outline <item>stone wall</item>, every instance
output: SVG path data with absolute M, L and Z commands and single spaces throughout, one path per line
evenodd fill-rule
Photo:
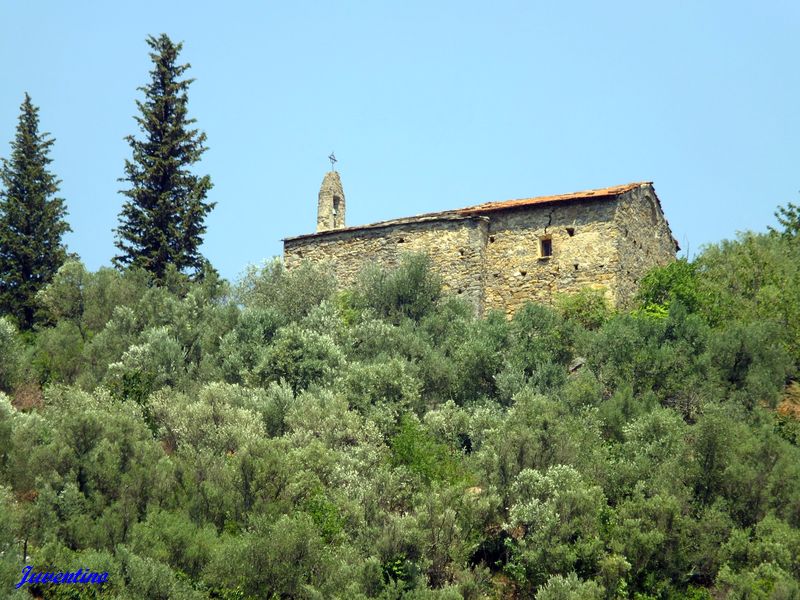
M 616 204 L 615 221 L 620 233 L 616 236 L 617 253 L 619 257 L 618 275 L 615 287 L 618 304 L 624 305 L 630 302 L 637 292 L 639 281 L 648 270 L 655 266 L 665 265 L 674 260 L 677 247 L 652 186 L 643 186 L 630 191 L 620 196 Z
M 345 203 L 345 197 L 339 174 L 335 171 L 331 171 L 326 174 L 323 179 L 318 197 L 317 228 L 317 232 L 344 228 L 346 208 Z
M 517 208 L 492 214 L 486 256 L 486 306 L 498 309 L 510 315 L 529 299 L 550 304 L 556 294 L 574 292 L 584 287 L 603 288 L 611 301 L 615 301 L 614 289 L 617 258 L 615 212 L 615 199 L 607 199 Z M 552 255 L 547 257 L 540 256 L 540 241 L 543 237 L 551 240 Z
M 289 270 L 304 260 L 324 264 L 335 274 L 341 286 L 351 286 L 360 271 L 369 265 L 395 267 L 404 253 L 426 252 L 445 283 L 445 292 L 462 295 L 481 313 L 488 309 L 498 309 L 510 316 L 528 300 L 551 303 L 558 294 L 575 292 L 585 287 L 603 289 L 611 304 L 624 305 L 635 295 L 639 280 L 649 268 L 674 260 L 676 246 L 652 186 L 642 184 L 619 195 L 507 207 L 480 212 L 454 211 L 290 238 L 284 240 L 284 261 Z M 551 256 L 542 256 L 541 239 L 549 240 Z
M 428 253 L 436 270 L 444 279 L 446 292 L 465 296 L 480 313 L 483 309 L 483 267 L 488 221 L 485 217 L 444 217 L 420 221 L 408 220 L 404 223 L 327 232 L 323 235 L 313 235 L 287 239 L 284 244 L 284 261 L 288 269 L 298 265 L 302 259 L 324 264 L 333 271 L 340 285 L 344 287 L 351 285 L 365 266 L 376 264 L 388 268 L 396 266 L 404 253 Z

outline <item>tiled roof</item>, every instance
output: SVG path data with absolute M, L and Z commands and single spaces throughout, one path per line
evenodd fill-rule
M 575 201 L 599 199 L 615 197 L 643 185 L 650 185 L 652 182 L 638 182 L 604 188 L 563 194 L 484 203 L 477 205 L 456 210 L 462 215 L 477 214 L 519 207 Z
M 636 182 L 622 185 L 565 194 L 484 203 L 466 208 L 429 213 L 357 226 L 348 227 L 284 238 L 284 242 L 314 237 L 330 236 L 345 232 L 350 232 L 359 230 L 383 228 L 397 225 L 436 220 L 458 220 L 495 211 L 527 206 L 541 205 L 586 200 L 599 200 L 612 198 L 644 185 L 651 185 L 651 182 Z

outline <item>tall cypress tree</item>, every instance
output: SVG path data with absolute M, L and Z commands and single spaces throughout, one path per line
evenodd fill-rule
M 190 127 L 196 120 L 187 117 L 188 89 L 193 80 L 181 78 L 191 65 L 176 62 L 183 43 L 174 44 L 165 33 L 157 37 L 149 36 L 147 40 L 153 65 L 150 83 L 138 89 L 144 92 L 145 100 L 136 102 L 141 115 L 134 117 L 144 138 L 140 140 L 131 135 L 126 138 L 132 150 L 132 159 L 125 162 L 125 176 L 119 180 L 129 182 L 131 188 L 121 191 L 127 198 L 123 206 L 115 244 L 122 252 L 113 261 L 119 267 L 133 266 L 145 268 L 161 280 L 170 263 L 183 273 L 189 270 L 199 271 L 205 262 L 199 251 L 206 228 L 203 220 L 216 204 L 205 200 L 212 185 L 210 177 L 194 175 L 190 169 L 206 150 L 204 133 Z
M 53 276 L 66 259 L 66 250 L 61 237 L 71 229 L 65 220 L 66 212 L 64 200 L 55 196 L 59 189 L 60 182 L 47 168 L 52 160 L 47 156 L 54 141 L 48 133 L 39 133 L 38 107 L 34 106 L 27 92 L 22 105 L 14 141 L 11 141 L 11 159 L 3 159 L 0 168 L 0 269 L 0 312 L 12 315 L 21 329 L 30 329 L 34 323 L 37 306 L 35 295 Z

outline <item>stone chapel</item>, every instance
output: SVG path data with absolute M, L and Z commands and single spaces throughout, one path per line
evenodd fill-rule
M 372 264 L 394 267 L 405 252 L 426 252 L 443 280 L 447 292 L 465 296 L 479 313 L 496 308 L 510 315 L 528 300 L 550 303 L 556 294 L 575 292 L 584 287 L 602 289 L 612 304 L 623 305 L 635 295 L 638 282 L 648 269 L 674 260 L 678 248 L 651 182 L 639 182 L 588 191 L 486 203 L 468 207 L 350 227 L 345 225 L 345 196 L 338 171 L 326 173 L 318 195 L 317 232 L 284 239 L 284 263 L 289 270 L 304 260 L 327 264 L 343 287 L 352 283 L 363 267 Z

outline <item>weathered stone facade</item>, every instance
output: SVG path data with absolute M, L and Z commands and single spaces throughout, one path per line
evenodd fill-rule
M 345 227 L 345 198 L 340 178 L 338 172 L 332 171 L 326 174 L 323 180 L 318 197 L 318 201 L 317 232 L 321 232 L 336 229 L 341 229 Z
M 511 315 L 527 300 L 551 303 L 555 294 L 574 292 L 584 287 L 603 289 L 611 302 L 618 305 L 625 303 L 635 294 L 639 279 L 652 266 L 665 264 L 674 259 L 677 247 L 651 183 L 638 183 L 572 194 L 491 203 L 455 210 L 349 228 L 344 228 L 344 197 L 338 175 L 328 173 L 320 192 L 317 233 L 284 239 L 284 261 L 289 270 L 305 260 L 328 264 L 343 287 L 351 284 L 363 268 L 371 264 L 394 267 L 405 252 L 426 252 L 443 278 L 446 291 L 466 296 L 480 313 L 493 307 Z M 334 223 L 335 227 L 319 230 L 320 224 Z M 341 198 L 334 207 L 334 196 Z

